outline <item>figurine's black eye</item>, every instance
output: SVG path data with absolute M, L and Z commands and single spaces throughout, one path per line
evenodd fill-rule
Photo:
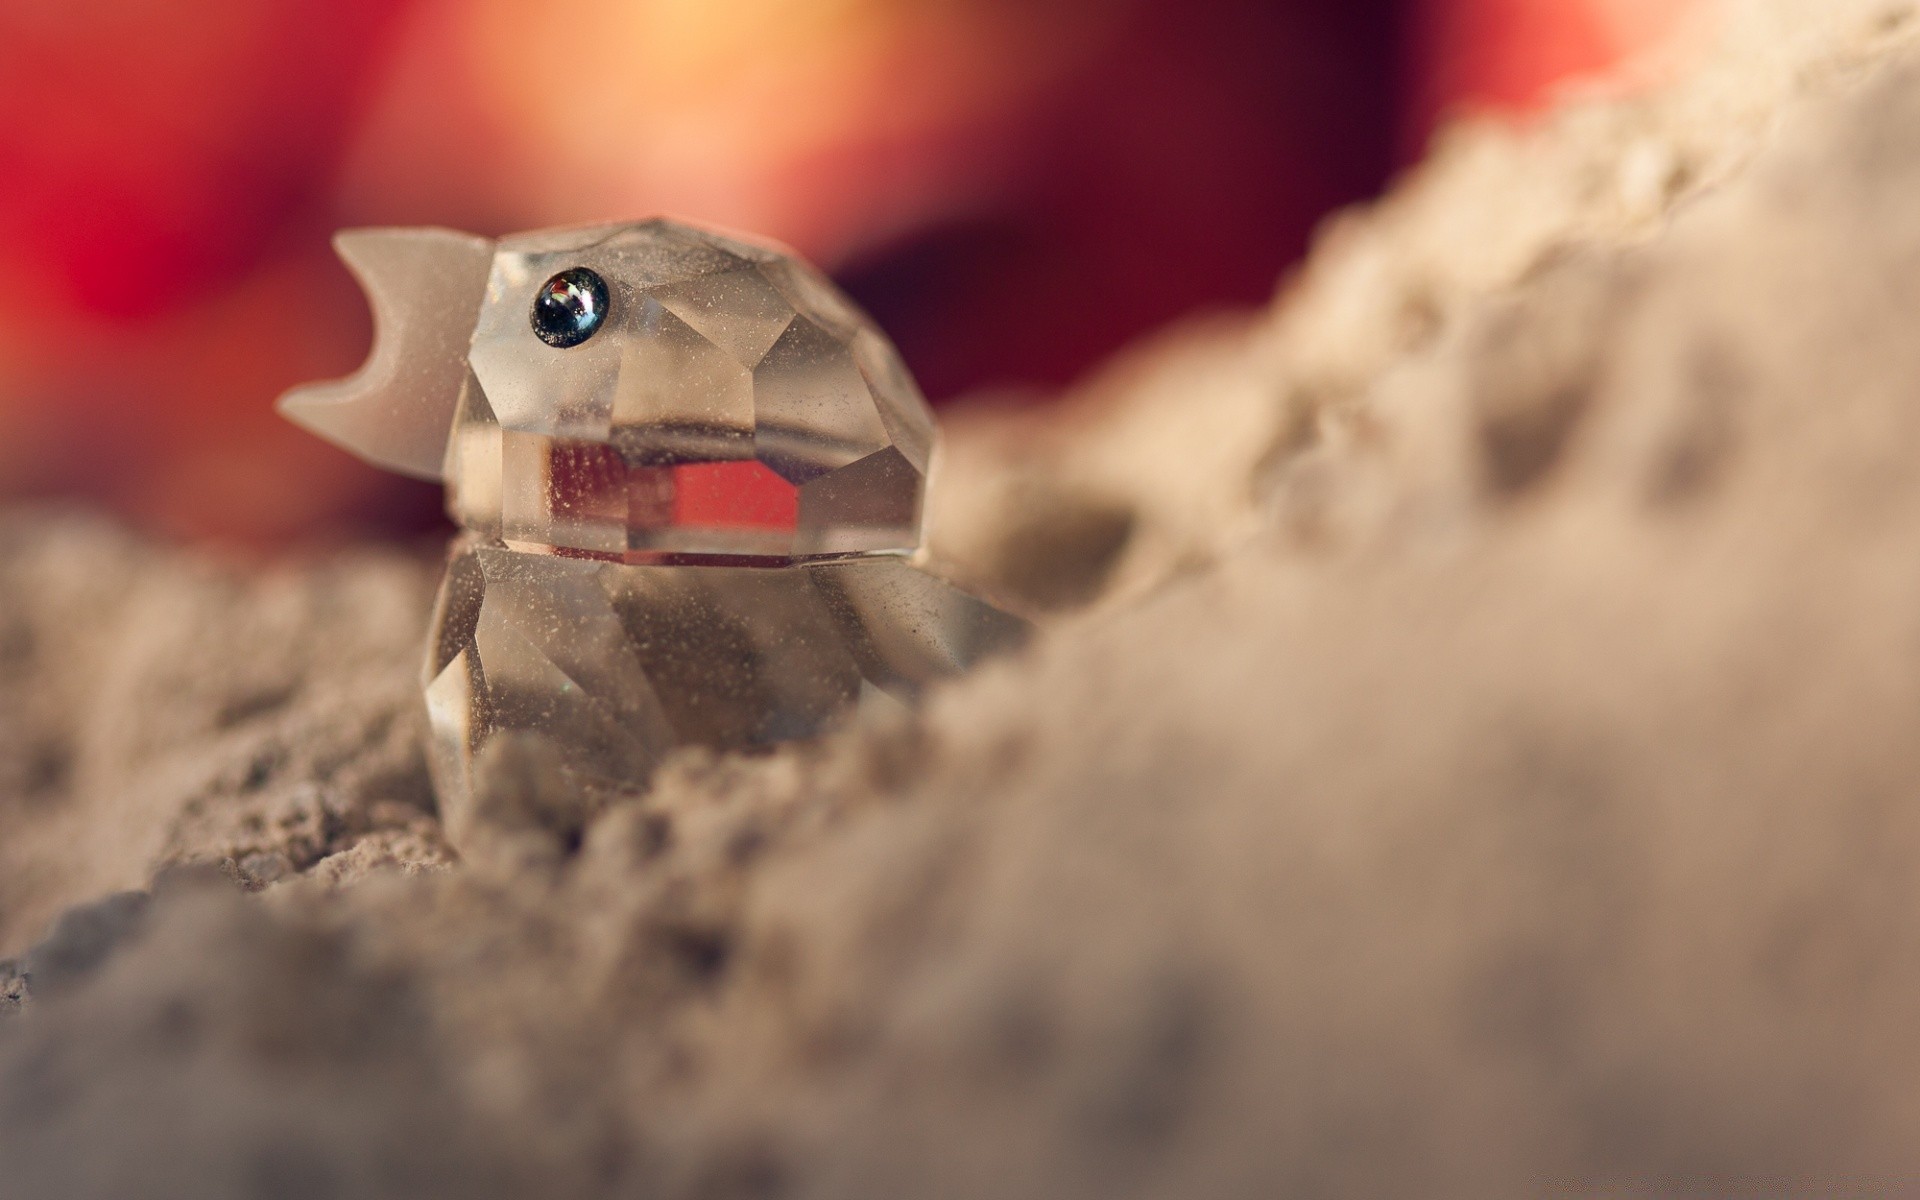
M 596 272 L 584 267 L 575 267 L 553 276 L 536 293 L 531 313 L 532 329 L 543 342 L 558 349 L 575 346 L 590 338 L 604 323 L 610 297 L 606 283 Z

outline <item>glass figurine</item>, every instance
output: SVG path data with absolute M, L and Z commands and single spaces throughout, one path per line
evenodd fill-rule
M 489 239 L 438 229 L 371 229 L 340 233 L 335 247 L 366 289 L 378 326 L 370 360 L 350 379 L 295 388 L 279 402 L 285 416 L 373 463 L 446 484 L 448 510 L 461 529 L 435 606 L 424 673 L 435 785 L 448 812 L 465 811 L 505 747 L 549 765 L 570 792 L 583 798 L 642 786 L 667 750 L 687 743 L 737 750 L 813 735 L 859 706 L 912 703 L 928 684 L 1024 639 L 1027 624 L 939 575 L 921 553 L 921 502 L 937 436 L 931 414 L 891 344 L 829 281 L 787 251 L 664 220 Z

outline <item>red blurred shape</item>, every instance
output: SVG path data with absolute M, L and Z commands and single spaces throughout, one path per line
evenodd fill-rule
M 0 275 L 35 280 L 37 308 L 121 318 L 155 314 L 234 278 L 253 265 L 289 215 L 323 194 L 386 25 L 408 0 L 197 0 L 189 6 L 143 0 L 62 0 L 58 3 L 1 3 L 0 138 Z
M 1617 75 L 1623 67 L 1670 45 L 1687 25 L 1710 5 L 1711 0 L 1417 0 L 1411 31 L 1415 66 L 1410 126 L 1419 144 L 1452 111 L 1532 112 L 1546 106 L 1571 83 L 1622 86 L 1636 81 Z
M 798 527 L 799 499 L 796 487 L 757 460 L 683 464 L 672 467 L 675 491 L 675 524 L 690 527 L 792 531 Z

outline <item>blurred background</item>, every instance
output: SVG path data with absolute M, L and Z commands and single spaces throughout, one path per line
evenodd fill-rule
M 1469 110 L 1522 121 L 1562 87 L 1625 80 L 1619 65 L 1672 37 L 1695 0 L 577 0 L 569 6 L 478 0 L 0 0 L 0 279 L 0 497 L 65 496 L 106 504 L 163 533 L 252 544 L 425 529 L 438 520 L 439 489 L 386 477 L 279 421 L 270 403 L 289 384 L 354 370 L 371 337 L 363 300 L 327 245 L 338 226 L 434 222 L 487 234 L 666 213 L 778 237 L 825 266 L 887 327 L 936 404 L 975 394 L 1036 404 L 1128 340 L 1191 311 L 1262 303 L 1328 211 L 1378 192 L 1448 114 Z

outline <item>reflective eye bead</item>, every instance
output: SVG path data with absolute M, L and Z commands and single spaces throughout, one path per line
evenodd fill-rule
M 609 293 L 605 282 L 596 272 L 584 267 L 575 267 L 557 274 L 544 283 L 536 294 L 531 313 L 531 325 L 537 336 L 550 347 L 566 348 L 578 345 L 589 339 L 603 324 L 608 309 Z

